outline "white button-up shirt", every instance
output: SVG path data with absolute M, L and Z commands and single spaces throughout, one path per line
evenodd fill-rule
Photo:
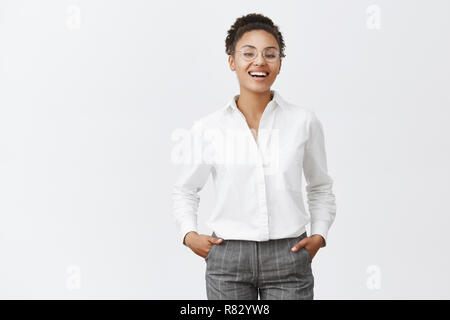
M 199 193 L 211 174 L 216 193 L 215 207 L 205 224 L 214 231 L 218 238 L 261 241 L 299 236 L 306 231 L 305 226 L 311 222 L 311 235 L 320 234 L 326 242 L 328 231 L 335 218 L 336 210 L 335 197 L 332 191 L 333 179 L 328 175 L 323 127 L 313 111 L 305 107 L 292 104 L 284 100 L 276 90 L 271 90 L 273 97 L 266 107 L 261 117 L 256 139 L 252 133 L 243 114 L 236 106 L 239 95 L 235 95 L 224 107 L 209 114 L 196 121 L 189 131 L 175 133 L 172 138 L 181 142 L 172 150 L 172 161 L 181 164 L 181 172 L 174 186 L 173 193 L 173 217 L 178 226 L 182 243 L 186 234 L 191 231 L 197 231 L 197 217 L 200 198 Z M 302 170 L 305 176 L 309 215 L 305 209 L 302 194 Z

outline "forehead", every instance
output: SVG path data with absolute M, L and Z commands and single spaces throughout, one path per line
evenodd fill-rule
M 250 30 L 252 31 L 245 32 L 236 44 L 237 49 L 241 48 L 247 45 L 263 49 L 261 48 L 272 47 L 279 48 L 277 41 L 273 35 L 264 30 Z

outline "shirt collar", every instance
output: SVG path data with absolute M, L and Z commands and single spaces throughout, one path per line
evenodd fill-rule
M 270 105 L 270 104 L 274 104 L 276 106 L 283 106 L 283 100 L 278 91 L 273 89 L 271 90 L 270 90 L 273 97 L 271 101 L 269 103 L 267 107 L 271 106 Z M 227 110 L 238 110 L 236 101 L 238 100 L 239 96 L 239 94 L 237 94 L 233 96 L 228 103 L 225 108 Z

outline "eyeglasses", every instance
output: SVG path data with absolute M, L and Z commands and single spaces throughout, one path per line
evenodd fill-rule
M 266 48 L 262 50 L 262 55 L 265 60 L 270 63 L 277 61 L 280 56 L 280 52 L 275 48 Z M 258 54 L 258 50 L 256 48 L 252 47 L 246 47 L 244 48 L 236 51 L 241 53 L 244 59 L 245 60 L 249 62 L 255 60 Z

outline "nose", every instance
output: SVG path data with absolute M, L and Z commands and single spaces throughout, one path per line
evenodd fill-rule
M 263 54 L 262 52 L 258 52 L 258 53 L 254 61 L 255 64 L 260 65 L 264 64 L 265 62 L 265 58 L 264 60 Z

